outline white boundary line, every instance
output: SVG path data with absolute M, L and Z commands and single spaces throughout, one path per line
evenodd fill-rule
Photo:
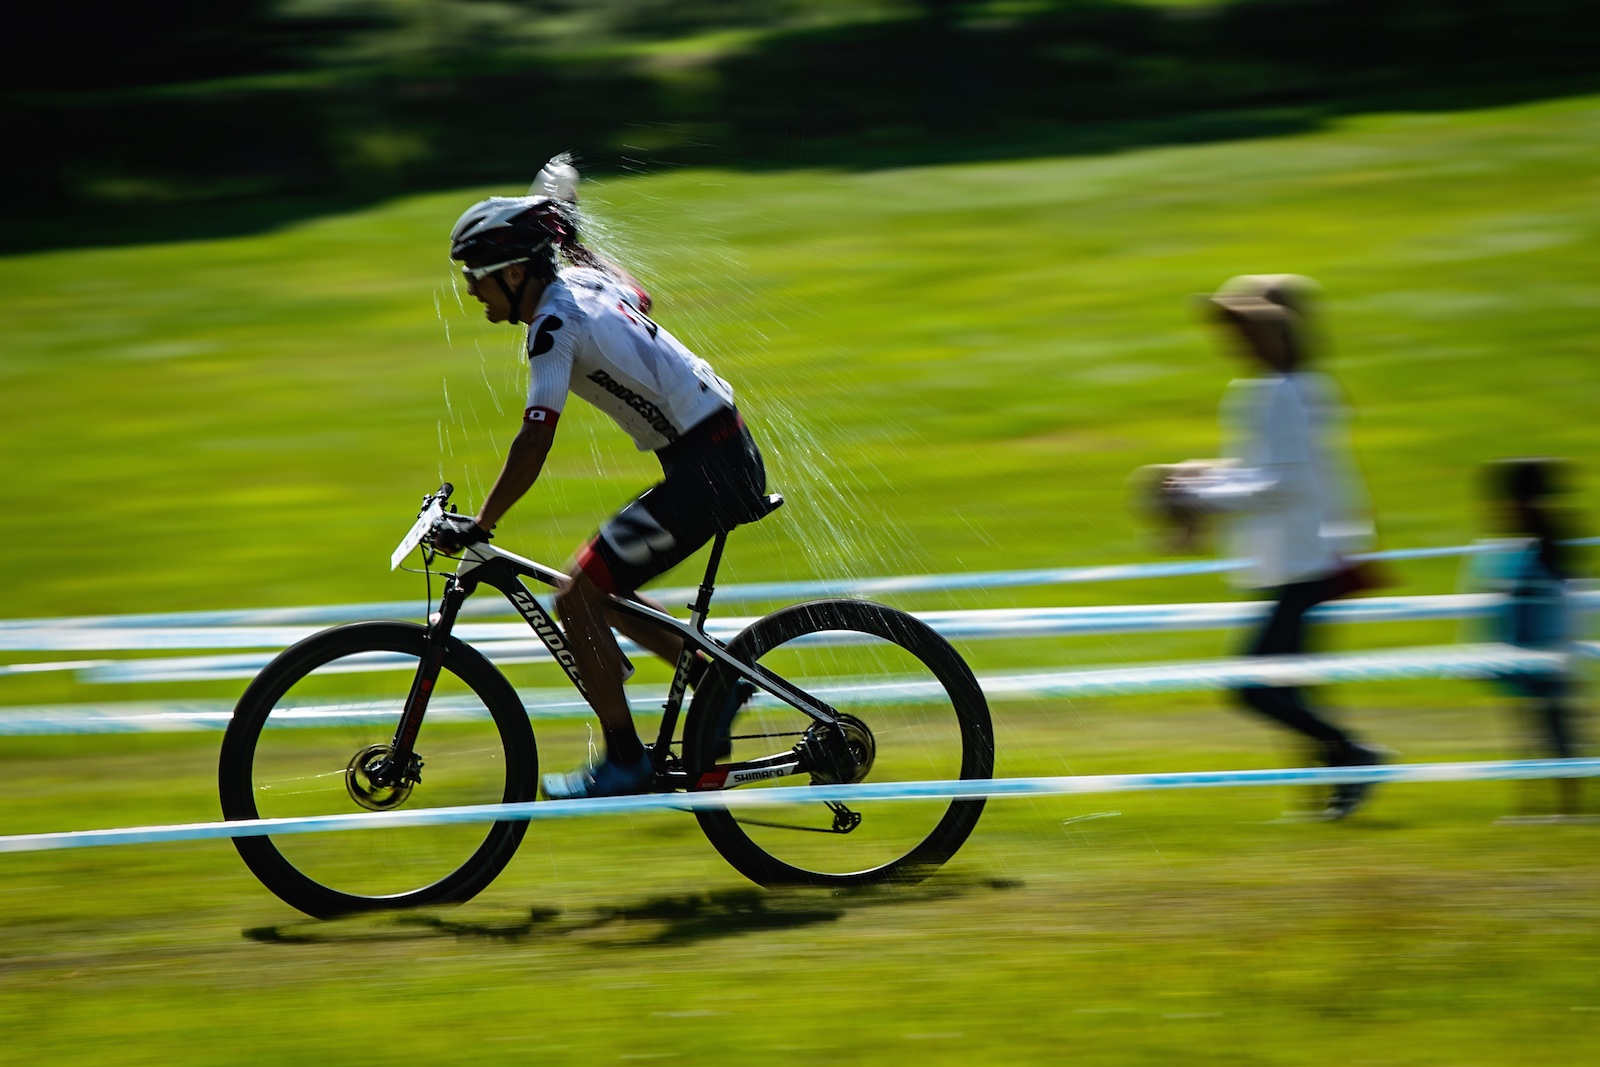
M 1335 768 L 1311 768 L 1046 777 L 775 788 L 437 808 L 401 812 L 365 813 L 0 836 L 0 853 L 20 853 L 125 844 L 154 843 L 516 820 L 534 820 L 665 810 L 748 809 L 827 801 L 969 799 L 1064 795 L 1171 789 L 1360 783 L 1377 784 L 1600 777 L 1600 759 L 1435 763 Z

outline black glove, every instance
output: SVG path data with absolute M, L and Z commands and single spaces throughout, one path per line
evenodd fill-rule
M 441 515 L 432 525 L 429 536 L 430 543 L 436 551 L 446 554 L 458 553 L 467 546 L 492 539 L 492 534 L 482 529 L 471 517 L 451 512 Z

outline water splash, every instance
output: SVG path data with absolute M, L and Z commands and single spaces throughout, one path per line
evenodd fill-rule
M 799 578 L 852 573 L 897 573 L 918 569 L 925 558 L 900 522 L 885 509 L 877 464 L 857 454 L 848 460 L 824 447 L 824 441 L 844 439 L 841 428 L 816 402 L 806 402 L 803 411 L 783 394 L 784 379 L 767 385 L 774 338 L 792 334 L 789 316 L 804 320 L 826 312 L 781 295 L 773 307 L 773 294 L 741 280 L 751 273 L 714 219 L 687 213 L 682 204 L 636 186 L 629 193 L 649 203 L 670 204 L 678 226 L 698 236 L 693 260 L 642 244 L 609 222 L 602 192 L 586 199 L 584 243 L 635 273 L 653 290 L 662 276 L 672 279 L 657 317 L 693 350 L 708 359 L 735 387 L 738 401 L 767 460 L 771 487 L 785 494 L 789 521 L 778 526 L 756 525 L 740 535 L 765 541 L 761 558 L 778 562 L 773 578 Z M 742 322 L 747 343 L 732 352 L 718 339 L 729 319 Z M 813 380 L 838 376 L 827 356 L 819 356 L 803 372 Z M 850 383 L 840 381 L 840 396 L 848 396 Z
M 449 321 L 444 317 L 443 312 L 440 290 L 436 287 L 433 292 L 434 308 L 436 317 L 440 322 L 443 328 L 447 348 L 453 348 L 453 343 L 451 335 Z
M 820 353 L 798 367 L 785 352 L 786 374 L 774 378 L 769 369 L 798 322 L 828 314 L 828 307 L 756 287 L 727 227 L 683 198 L 663 195 L 635 181 L 627 194 L 648 207 L 660 205 L 682 231 L 695 234 L 694 257 L 686 257 L 672 244 L 635 237 L 636 214 L 615 222 L 606 205 L 604 186 L 585 185 L 583 231 L 585 244 L 639 276 L 649 289 L 663 291 L 662 323 L 734 384 L 739 402 L 766 457 L 770 484 L 788 500 L 782 520 L 746 527 L 736 540 L 738 557 L 763 560 L 764 577 L 783 579 L 878 573 L 905 573 L 927 568 L 926 556 L 893 514 L 894 496 L 876 463 L 858 449 L 845 456 L 824 443 L 847 439 L 846 427 L 827 413 L 827 398 L 802 400 L 789 394 L 797 377 L 809 383 L 836 383 L 839 398 L 850 397 L 852 387 L 836 355 Z M 561 450 L 566 476 L 542 478 L 538 490 L 546 513 L 564 514 L 592 497 L 596 521 L 622 502 L 610 485 L 635 467 L 625 456 L 626 443 L 603 418 L 576 411 L 563 420 Z M 459 271 L 450 265 L 449 288 L 462 317 L 514 343 L 514 356 L 505 359 L 473 337 L 480 380 L 498 417 L 511 410 L 500 394 L 525 395 L 528 371 L 520 332 L 484 324 L 475 301 L 464 299 Z M 444 476 L 472 488 L 482 481 L 473 449 L 474 433 L 485 434 L 473 392 L 465 392 L 458 376 L 462 405 L 453 404 L 447 381 L 444 388 L 445 415 L 438 425 L 440 466 L 464 462 L 468 469 L 447 471 Z M 451 315 L 447 315 L 441 286 L 432 294 L 448 347 L 453 348 Z M 914 431 L 902 423 L 880 426 L 897 437 Z M 728 323 L 738 322 L 741 336 L 730 341 Z

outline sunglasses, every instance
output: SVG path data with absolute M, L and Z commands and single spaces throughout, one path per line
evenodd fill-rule
M 483 267 L 476 267 L 462 266 L 462 276 L 470 282 L 475 283 L 511 265 L 528 262 L 530 257 L 519 257 Z

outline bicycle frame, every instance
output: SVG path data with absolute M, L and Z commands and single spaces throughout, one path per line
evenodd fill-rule
M 610 606 L 621 613 L 682 637 L 684 644 L 665 703 L 657 741 L 648 749 L 664 790 L 726 788 L 800 772 L 802 757 L 797 750 L 715 767 L 691 784 L 686 769 L 671 757 L 670 748 L 687 688 L 688 673 L 696 649 L 736 672 L 740 678 L 788 704 L 844 738 L 838 712 L 762 666 L 744 662 L 728 652 L 721 642 L 703 632 L 716 576 L 728 534 L 717 534 L 703 579 L 687 622 L 634 600 L 611 595 Z M 429 617 L 427 630 L 428 652 L 422 657 L 393 740 L 389 763 L 405 777 L 419 770 L 413 748 L 441 667 L 444 650 L 462 604 L 482 584 L 502 592 L 539 638 L 581 694 L 589 696 L 563 630 L 520 580 L 526 576 L 560 590 L 570 581 L 567 574 L 483 542 L 464 549 L 457 571 L 447 577 L 438 610 Z

